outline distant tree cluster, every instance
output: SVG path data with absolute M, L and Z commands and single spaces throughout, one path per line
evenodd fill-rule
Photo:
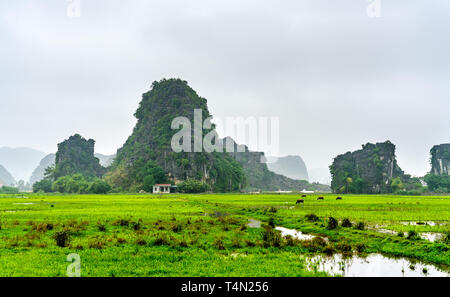
M 89 194 L 105 194 L 111 191 L 111 186 L 105 181 L 101 179 L 97 178 L 86 179 L 83 175 L 79 174 L 68 176 L 64 176 L 59 178 L 53 182 L 48 179 L 44 179 L 38 182 L 33 185 L 33 192 L 44 192 L 48 193 L 53 192 L 66 193 Z
M 428 189 L 431 191 L 438 193 L 450 193 L 450 176 L 445 174 L 441 175 L 437 175 L 430 173 L 425 176 L 425 181 L 428 185 Z
M 19 193 L 19 189 L 15 187 L 3 186 L 1 187 L 0 188 L 0 194 L 15 194 Z
M 189 179 L 177 185 L 177 190 L 182 193 L 202 193 L 207 191 L 209 187 L 207 184 L 197 180 L 191 179 Z

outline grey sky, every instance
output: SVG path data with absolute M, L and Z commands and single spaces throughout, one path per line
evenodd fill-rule
M 97 152 L 112 154 L 123 144 L 135 124 L 134 114 L 143 93 L 149 89 L 152 81 L 172 77 L 184 78 L 202 96 L 208 99 L 210 111 L 217 117 L 236 116 L 279 116 L 281 125 L 281 155 L 300 154 L 310 168 L 328 167 L 335 155 L 360 148 L 362 143 L 390 140 L 397 145 L 398 164 L 409 173 L 422 176 L 428 169 L 429 149 L 436 144 L 450 142 L 450 1 L 381 0 L 382 18 L 369 18 L 366 13 L 368 2 L 364 0 L 252 1 L 241 0 L 155 1 L 81 0 L 81 17 L 69 18 L 66 13 L 68 2 L 63 0 L 41 1 L 17 0 L 0 0 L 0 146 L 26 146 L 54 153 L 57 143 L 76 133 L 97 140 Z

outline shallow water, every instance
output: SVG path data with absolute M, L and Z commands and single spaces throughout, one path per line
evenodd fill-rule
M 341 275 L 345 277 L 449 277 L 450 273 L 446 272 L 431 264 L 425 264 L 418 262 L 413 262 L 405 258 L 399 258 L 397 259 L 386 257 L 380 254 L 371 254 L 364 258 L 357 256 L 353 256 L 349 258 L 345 258 L 341 255 L 335 255 L 330 257 L 318 256 L 309 259 L 310 263 L 310 269 L 314 269 L 315 266 L 318 271 L 325 271 L 333 275 Z M 426 273 L 424 272 L 424 268 L 426 269 Z
M 310 240 L 317 236 L 304 234 L 301 232 L 293 229 L 289 229 L 282 227 L 276 227 L 275 229 L 279 231 L 281 231 L 281 235 L 284 237 L 288 235 L 289 235 L 296 239 L 303 240 Z
M 256 220 L 252 219 L 247 220 L 250 222 L 246 225 L 250 228 L 261 228 L 261 221 Z
M 13 205 L 35 205 L 38 203 L 13 203 Z
M 435 242 L 440 240 L 444 238 L 444 234 L 442 233 L 437 233 L 427 232 L 423 232 L 425 233 L 420 233 L 419 236 L 423 239 L 427 240 L 431 242 Z

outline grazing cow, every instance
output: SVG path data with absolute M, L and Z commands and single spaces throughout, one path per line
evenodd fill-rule
M 336 200 L 342 200 L 342 197 L 337 197 Z
M 296 204 L 300 204 L 301 202 L 303 205 L 304 201 L 303 199 L 298 199 L 300 200 L 297 200 Z
M 306 195 L 302 195 L 302 198 L 306 198 L 307 196 Z
M 317 200 L 324 200 L 324 197 L 318 197 Z

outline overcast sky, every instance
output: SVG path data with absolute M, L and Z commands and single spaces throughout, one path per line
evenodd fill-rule
M 396 145 L 399 164 L 407 173 L 423 176 L 429 169 L 429 151 L 434 144 L 450 143 L 450 1 L 416 0 L 381 0 L 381 18 L 368 17 L 368 0 L 294 0 L 290 1 L 246 0 L 149 1 L 81 0 L 81 17 L 69 17 L 67 13 L 69 2 L 62 0 L 31 1 L 27 0 L 0 0 L 0 146 L 36 148 L 48 153 L 56 151 L 56 144 L 76 133 L 97 140 L 96 151 L 106 154 L 114 154 L 130 134 L 135 123 L 133 115 L 144 92 L 149 89 L 152 81 L 176 76 L 185 80 L 202 96 L 208 99 L 209 109 L 215 117 L 240 116 L 276 116 L 280 118 L 280 155 L 301 155 L 309 168 L 327 168 L 335 155 L 360 148 L 363 143 L 390 140 Z

